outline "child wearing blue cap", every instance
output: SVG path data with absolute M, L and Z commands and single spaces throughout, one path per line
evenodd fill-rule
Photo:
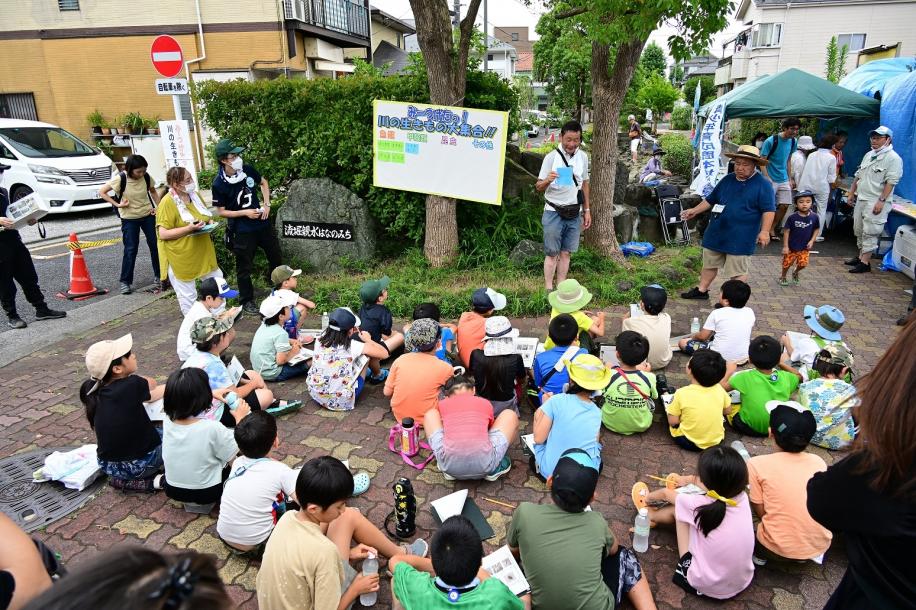
M 834 306 L 825 304 L 817 307 L 810 305 L 804 306 L 803 313 L 804 320 L 811 332 L 808 337 L 800 339 L 796 336 L 794 340 L 787 334 L 781 336 L 780 341 L 791 361 L 798 368 L 805 364 L 806 373 L 809 378 L 813 378 L 818 375 L 812 368 L 817 355 L 827 344 L 838 344 L 849 350 L 848 346 L 843 341 L 840 331 L 845 322 L 845 317 L 842 311 Z
M 799 272 L 808 265 L 810 251 L 813 246 L 820 231 L 820 221 L 818 215 L 812 213 L 811 209 L 814 202 L 814 193 L 810 191 L 799 191 L 794 197 L 796 211 L 788 217 L 783 228 L 782 271 L 779 283 L 783 286 L 788 286 L 789 282 L 787 278 L 788 270 L 795 266 L 792 276 L 792 285 L 799 285 Z

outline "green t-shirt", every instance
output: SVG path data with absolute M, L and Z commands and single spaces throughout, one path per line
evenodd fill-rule
M 264 379 L 271 380 L 279 376 L 283 366 L 277 364 L 276 357 L 277 353 L 289 351 L 292 347 L 289 340 L 289 336 L 283 327 L 277 323 L 267 326 L 262 323 L 257 330 L 252 340 L 250 352 L 250 358 L 253 369 L 260 373 Z
M 730 385 L 741 393 L 740 419 L 759 434 L 767 434 L 769 427 L 769 415 L 765 408 L 766 402 L 773 400 L 788 400 L 798 387 L 801 380 L 794 374 L 780 370 L 775 370 L 770 374 L 766 374 L 755 369 L 738 372 L 729 379 Z
M 459 608 L 489 610 L 519 610 L 524 608 L 523 602 L 510 591 L 502 582 L 495 578 L 489 578 L 470 591 L 461 594 L 456 602 L 449 601 L 445 592 L 436 587 L 433 576 L 417 570 L 405 562 L 401 562 L 395 568 L 393 575 L 393 586 L 395 595 L 405 610 L 427 610 Z
M 523 502 L 515 511 L 507 536 L 508 545 L 520 549 L 521 562 L 531 589 L 533 609 L 575 608 L 579 610 L 613 610 L 616 601 L 602 579 L 601 566 L 602 559 L 615 542 L 603 516 L 598 512 L 569 513 L 552 504 L 539 505 Z
M 611 382 L 604 392 L 605 402 L 602 408 L 602 422 L 605 427 L 620 434 L 628 435 L 645 431 L 651 426 L 653 414 L 648 405 L 647 401 L 639 392 L 650 398 L 657 398 L 656 379 L 654 373 L 641 371 L 619 371 L 614 368 Z

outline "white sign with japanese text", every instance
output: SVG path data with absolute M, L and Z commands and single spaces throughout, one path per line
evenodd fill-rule
M 184 78 L 173 78 L 171 79 L 157 79 L 155 82 L 156 93 L 160 95 L 185 95 L 189 94 L 188 81 Z
M 501 205 L 508 122 L 508 112 L 403 102 L 375 100 L 373 118 L 373 186 L 438 195 L 494 205 Z
M 700 133 L 698 150 L 699 160 L 698 168 L 699 172 L 690 187 L 695 192 L 705 197 L 709 195 L 721 176 L 722 164 L 721 160 L 722 144 L 722 130 L 725 119 L 726 101 L 718 101 L 710 110 Z
M 166 168 L 181 167 L 188 169 L 196 180 L 197 176 L 192 142 L 187 121 L 183 120 L 173 120 L 171 121 L 160 121 L 159 125 Z

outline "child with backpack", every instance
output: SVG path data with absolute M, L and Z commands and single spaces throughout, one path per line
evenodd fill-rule
M 299 339 L 298 332 L 305 320 L 307 313 L 316 307 L 315 303 L 300 296 L 296 291 L 298 284 L 298 277 L 302 274 L 302 269 L 294 269 L 287 265 L 280 265 L 272 270 L 270 278 L 273 285 L 272 294 L 279 294 L 288 302 L 293 302 L 290 312 L 290 317 L 284 324 L 284 328 L 291 339 Z M 285 293 L 290 292 L 293 296 Z
M 538 390 L 538 398 L 539 404 L 543 402 L 545 394 L 558 394 L 563 392 L 563 388 L 569 380 L 568 372 L 564 361 L 570 361 L 587 352 L 579 347 L 578 334 L 578 327 L 574 318 L 568 314 L 561 314 L 549 321 L 548 336 L 554 342 L 554 347 L 537 354 L 533 360 L 532 371 L 534 383 Z
M 504 316 L 496 316 L 487 319 L 485 326 L 484 348 L 472 351 L 470 362 L 470 369 L 474 377 L 477 395 L 490 401 L 493 407 L 494 415 L 498 416 L 505 410 L 511 410 L 519 416 L 518 401 L 519 389 L 528 376 L 522 358 L 515 350 L 515 339 L 519 333 Z
M 602 408 L 602 424 L 608 429 L 619 434 L 629 435 L 646 431 L 652 425 L 655 402 L 658 397 L 655 374 L 639 368 L 647 368 L 646 362 L 649 352 L 649 343 L 646 337 L 634 331 L 624 331 L 617 336 L 615 341 L 616 353 L 620 366 L 613 368 L 609 384 L 604 391 L 604 404 Z

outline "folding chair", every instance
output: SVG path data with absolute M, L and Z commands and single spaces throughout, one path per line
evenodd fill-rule
M 680 191 L 678 186 L 666 184 L 661 184 L 654 188 L 658 201 L 660 217 L 664 239 L 667 245 L 687 245 L 690 241 L 690 232 L 687 222 L 681 219 L 683 208 L 679 197 Z M 680 228 L 680 235 L 677 233 Z

